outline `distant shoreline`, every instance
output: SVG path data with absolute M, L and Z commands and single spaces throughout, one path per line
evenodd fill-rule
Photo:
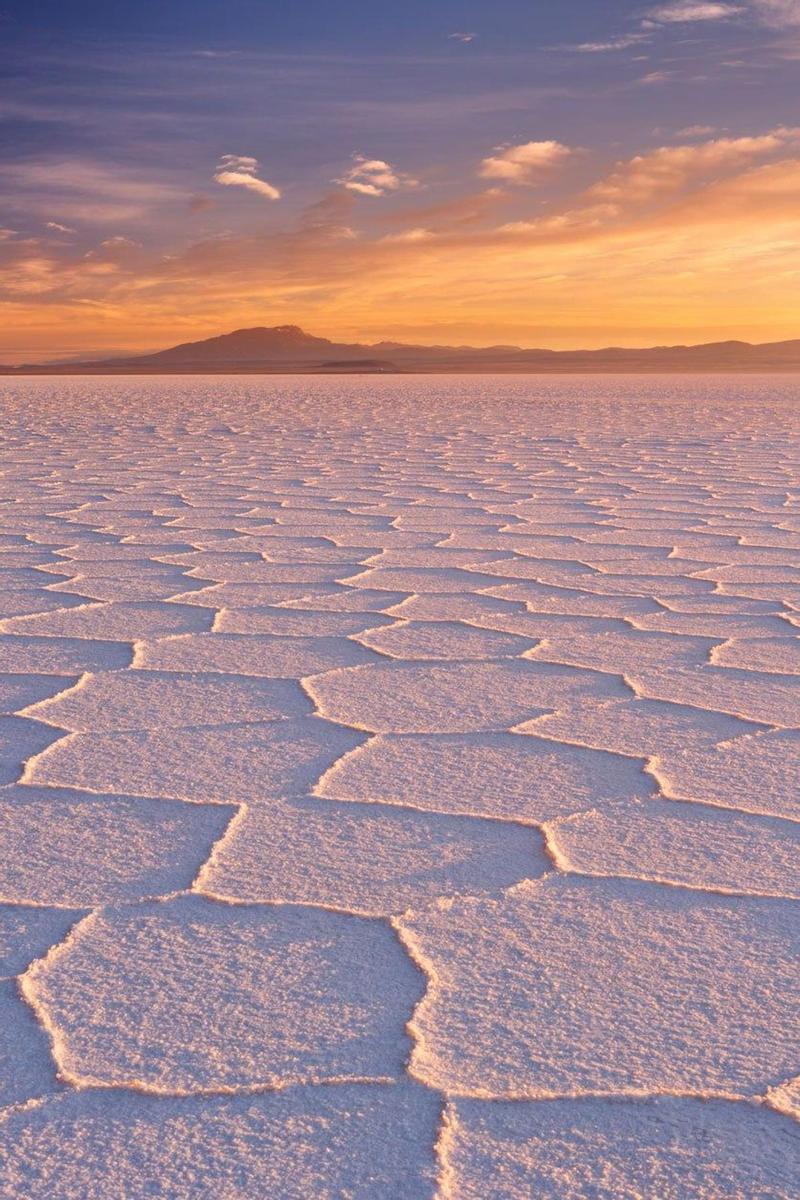
M 573 375 L 675 375 L 800 375 L 800 365 L 768 365 L 736 366 L 720 365 L 669 366 L 659 367 L 618 365 L 531 367 L 486 366 L 440 367 L 426 366 L 379 370 L 353 368 L 327 369 L 299 366 L 258 367 L 146 368 L 81 368 L 28 366 L 17 368 L 0 367 L 0 378 L 48 376 L 96 377 L 199 376 L 323 376 L 328 377 L 343 376 L 500 375 L 540 376 Z

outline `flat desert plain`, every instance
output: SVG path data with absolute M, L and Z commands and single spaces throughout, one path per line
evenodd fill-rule
M 800 1192 L 800 770 L 800 429 L 794 377 L 19 378 L 2 383 L 0 717 L 0 1196 L 38 1200 L 333 1200 L 584 1200 L 795 1200 Z

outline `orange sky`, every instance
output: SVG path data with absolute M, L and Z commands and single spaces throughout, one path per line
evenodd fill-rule
M 34 361 L 61 356 L 151 350 L 245 326 L 291 323 L 339 340 L 498 343 L 564 348 L 742 339 L 765 342 L 800 336 L 800 131 L 784 121 L 785 73 L 800 55 L 800 7 L 676 3 L 610 20 L 606 40 L 535 47 L 527 59 L 513 48 L 480 50 L 480 34 L 446 35 L 448 56 L 382 57 L 363 47 L 354 61 L 320 55 L 249 58 L 244 50 L 162 50 L 159 62 L 125 46 L 100 64 L 117 72 L 105 112 L 93 102 L 88 81 L 98 59 L 66 56 L 52 94 L 27 109 L 24 121 L 65 122 L 65 135 L 36 151 L 26 144 L 0 166 L 0 362 Z M 281 121 L 266 118 L 252 99 L 268 78 Z M 142 101 L 146 68 L 153 101 Z M 534 60 L 544 83 L 529 83 Z M 176 110 L 191 95 L 188 118 Z M 225 145 L 254 153 L 221 153 Z

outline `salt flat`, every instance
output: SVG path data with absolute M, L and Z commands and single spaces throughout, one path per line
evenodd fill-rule
M 0 1197 L 34 1200 L 371 1198 L 633 1200 L 795 1200 L 800 1191 L 800 954 L 800 426 L 792 377 L 249 377 L 15 379 L 2 383 L 0 584 Z

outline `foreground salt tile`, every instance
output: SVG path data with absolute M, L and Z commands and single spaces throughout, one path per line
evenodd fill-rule
M 288 679 L 268 679 L 264 677 L 150 670 L 130 670 L 85 676 L 76 687 L 24 710 L 23 715 L 74 731 L 113 731 L 253 722 L 310 715 L 312 705 L 298 684 Z
M 135 663 L 136 667 L 172 671 L 213 671 L 258 676 L 297 678 L 339 667 L 364 664 L 374 661 L 376 656 L 366 648 L 346 639 L 330 637 L 313 638 L 248 634 L 210 633 L 167 638 L 138 643 Z
M 0 635 L 0 671 L 14 673 L 77 675 L 85 671 L 115 670 L 129 666 L 133 656 L 132 646 L 123 642 L 93 640 L 86 638 L 46 637 L 15 635 Z
M 173 892 L 189 886 L 217 840 L 222 836 L 236 809 L 226 805 L 202 805 L 125 796 L 97 795 L 66 790 L 14 786 L 0 788 L 0 839 L 4 849 L 0 862 L 0 899 L 7 902 L 53 905 L 90 906 Z
M 13 715 L 28 706 L 53 696 L 72 685 L 73 680 L 65 676 L 23 673 L 0 674 L 0 714 L 5 715 Z
M 551 636 L 529 654 L 535 660 L 559 662 L 604 671 L 624 673 L 651 665 L 656 666 L 695 667 L 706 663 L 713 648 L 717 643 L 712 639 L 631 630 L 626 633 L 573 633 L 565 637 Z
M 479 629 L 457 621 L 399 622 L 394 626 L 372 630 L 354 637 L 360 643 L 391 658 L 411 660 L 488 660 L 518 657 L 533 647 L 536 643 L 531 639 L 485 629 Z
M 409 1048 L 404 1026 L 423 988 L 422 980 L 386 922 L 310 908 L 221 904 L 195 896 L 130 908 L 99 910 L 85 919 L 59 951 L 31 966 L 22 983 L 25 996 L 55 1032 L 56 1058 L 61 1073 L 74 1083 L 128 1086 L 169 1094 L 285 1086 L 291 1083 L 400 1078 Z
M 53 908 L 26 905 L 17 903 L 7 904 L 0 902 L 0 978 L 12 977 L 24 971 L 32 961 L 46 953 L 51 946 L 61 941 L 66 935 L 73 923 L 83 915 L 79 909 Z
M 787 1118 L 744 1103 L 664 1098 L 634 1102 L 593 1099 L 531 1103 L 459 1100 L 449 1108 L 446 1138 L 447 1157 L 453 1195 L 469 1200 L 629 1200 L 794 1200 L 800 1168 L 800 1129 Z
M 20 779 L 26 767 L 28 760 L 42 752 L 61 736 L 61 732 L 39 722 L 16 716 L 0 716 L 0 785 L 12 783 Z
M 721 889 L 757 894 L 800 898 L 800 824 L 718 809 L 700 804 L 660 799 L 627 801 L 553 822 L 547 825 L 548 845 L 564 868 L 592 874 L 635 877 L 672 882 L 700 888 Z
M 283 600 L 282 603 L 289 609 L 297 608 L 339 612 L 382 612 L 406 599 L 408 594 L 404 592 L 393 592 L 358 587 L 360 588 L 340 588 L 325 595 L 319 594 L 308 594 L 304 597 Z M 227 603 L 236 606 L 237 600 L 232 597 Z
M 542 663 L 504 661 L 454 664 L 377 663 L 357 670 L 336 670 L 305 680 L 305 686 L 323 716 L 375 732 L 453 732 L 506 729 L 555 709 L 576 698 L 586 696 L 610 698 L 630 696 L 630 690 L 617 678 L 578 669 Z
M 492 628 L 496 627 L 506 632 L 519 632 L 511 628 L 507 630 L 493 622 L 511 614 L 525 614 L 527 610 L 521 602 L 505 601 L 488 595 L 468 593 L 429 593 L 420 595 L 412 595 L 386 610 L 397 620 L 421 621 L 425 620 L 440 621 L 463 621 Z
M 788 636 L 794 633 L 791 624 L 782 616 L 769 613 L 764 614 L 663 611 L 658 613 L 635 617 L 634 622 L 639 629 L 685 635 L 695 635 L 724 641 L 730 638 L 766 638 L 783 635 Z
M 70 1093 L 6 1117 L 0 1124 L 0 1154 L 5 1164 L 0 1196 L 35 1200 L 102 1200 L 111 1196 L 134 1200 L 194 1200 L 203 1195 L 235 1200 L 375 1200 L 379 1197 L 401 1197 L 405 1200 L 432 1200 L 436 1191 L 434 1154 L 441 1104 L 436 1095 L 409 1085 L 386 1086 L 349 1084 L 332 1087 L 298 1087 L 285 1092 L 255 1096 L 169 1099 L 116 1091 Z
M 361 743 L 364 736 L 315 718 L 300 718 L 231 726 L 176 729 L 169 728 L 119 733 L 81 733 L 69 735 L 28 763 L 24 783 L 208 802 L 248 802 L 309 792 L 318 778 L 336 759 Z
M 624 797 L 649 795 L 653 790 L 652 781 L 644 774 L 642 764 L 629 757 L 512 733 L 438 736 L 379 736 L 338 760 L 321 778 L 315 790 L 320 796 L 343 800 L 376 800 L 389 804 L 406 805 L 429 811 L 535 822 L 573 813 Z
M 369 569 L 340 580 L 351 587 L 384 590 L 388 592 L 404 592 L 416 594 L 474 592 L 504 583 L 502 577 L 460 568 L 378 567 Z
M 56 1087 L 56 1075 L 50 1054 L 47 1036 L 20 995 L 15 982 L 0 979 L 0 1107 L 11 1104 L 22 1103 L 30 1099 L 53 1092 Z
M 358 569 L 359 564 L 351 559 L 350 563 L 292 563 L 286 564 L 266 561 L 259 556 L 257 561 L 245 561 L 231 556 L 202 554 L 192 561 L 189 575 L 194 578 L 229 584 L 242 583 L 270 584 L 281 583 L 300 585 L 335 584 L 340 576 L 346 576 Z
M 713 653 L 712 660 L 716 666 L 740 668 L 753 671 L 762 671 L 770 673 L 796 673 L 800 678 L 800 636 L 768 637 L 753 638 L 736 637 L 720 646 Z M 791 633 L 791 627 L 787 625 L 787 633 Z
M 797 959 L 800 943 L 797 902 L 773 899 L 728 897 L 634 881 L 559 877 L 521 884 L 495 900 L 459 899 L 403 916 L 399 926 L 403 940 L 431 977 L 427 994 L 414 1016 L 415 1048 L 410 1068 L 417 1079 L 456 1094 L 514 1099 L 593 1093 L 652 1093 L 661 1091 L 754 1095 L 790 1074 L 796 1061 L 796 1027 L 800 1011 L 797 986 Z
M 4 623 L 4 632 L 19 634 L 122 640 L 132 640 L 191 632 L 204 632 L 210 628 L 211 617 L 201 609 L 191 606 L 154 601 L 144 602 L 92 603 L 64 609 L 53 612 L 13 618 Z
M 637 699 L 603 701 L 590 699 L 579 700 L 562 711 L 540 717 L 516 727 L 515 731 L 637 756 L 647 757 L 669 750 L 683 750 L 689 747 L 707 748 L 724 741 L 762 730 L 762 726 L 726 714 L 664 701 Z
M 336 803 L 309 797 L 251 809 L 236 822 L 198 878 L 198 889 L 238 900 L 321 904 L 369 914 L 400 913 L 413 902 L 449 895 L 491 892 L 525 878 L 539 877 L 552 867 L 537 831 L 509 823 L 425 813 L 382 804 Z
M 752 721 L 783 726 L 800 726 L 800 683 L 797 676 L 786 674 L 762 673 L 730 667 L 707 666 L 694 669 L 673 668 L 666 666 L 632 670 L 626 678 L 639 695 L 730 713 Z
M 794 819 L 800 818 L 800 793 L 796 787 L 800 766 L 800 730 L 781 730 L 750 735 L 714 748 L 661 751 L 652 763 L 652 771 L 666 795 L 680 799 L 699 800 L 725 808 Z
M 20 616 L 45 613 L 72 605 L 80 606 L 82 602 L 80 598 L 43 590 L 39 588 L 30 587 L 25 589 L 5 590 L 0 595 L 0 620 L 4 621 Z
M 650 596 L 631 596 L 599 595 L 567 586 L 555 587 L 533 581 L 505 584 L 484 590 L 486 595 L 509 602 L 523 603 L 533 612 L 622 619 L 639 615 L 663 611 L 660 605 Z
M 218 609 L 225 606 L 245 608 L 244 607 L 282 604 L 297 600 L 313 607 L 315 599 L 325 599 L 332 595 L 339 595 L 345 590 L 334 584 L 328 585 L 289 583 L 217 583 L 210 586 L 199 579 L 197 590 L 177 593 L 169 601 L 186 605 Z
M 178 594 L 187 593 L 191 590 L 198 590 L 204 586 L 202 581 L 175 575 L 152 571 L 120 576 L 98 576 L 89 578 L 81 574 L 65 582 L 53 585 L 52 592 L 63 596 L 67 594 L 82 597 L 84 601 L 117 602 L 165 601 Z
M 379 613 L 374 614 L 290 609 L 276 606 L 241 608 L 224 608 L 217 615 L 214 628 L 216 632 L 247 634 L 270 634 L 284 636 L 311 637 L 343 637 L 394 623 L 393 618 Z
M 792 1116 L 800 1125 L 800 1076 L 784 1081 L 776 1086 L 768 1089 L 766 1095 L 766 1101 L 775 1111 Z

